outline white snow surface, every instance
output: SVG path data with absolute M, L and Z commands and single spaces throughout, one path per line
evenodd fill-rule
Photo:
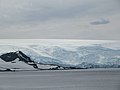
M 0 59 L 0 70 L 4 70 L 8 69 L 15 70 L 35 70 L 33 67 L 21 61 L 16 60 L 12 62 L 6 62 Z M 14 62 L 14 63 L 13 64 L 13 62 Z
M 34 39 L 20 39 L 16 40 L 16 39 L 11 40 L 7 39 L 7 40 L 2 39 L 1 41 L 0 39 L 0 54 L 8 53 L 9 52 L 21 50 L 23 52 L 33 60 L 38 63 L 47 64 L 60 65 L 58 66 L 71 67 L 88 68 L 92 68 L 101 67 L 106 68 L 110 67 L 112 68 L 116 68 L 120 67 L 120 42 L 118 41 L 114 41 L 96 40 L 58 40 L 54 40 Z

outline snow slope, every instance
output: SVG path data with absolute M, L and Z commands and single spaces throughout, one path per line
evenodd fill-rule
M 32 67 L 34 66 L 31 66 L 21 61 L 16 60 L 13 62 L 6 62 L 0 59 L 0 70 L 4 70 L 8 69 L 15 70 L 36 70 Z
M 96 65 L 101 65 L 96 67 L 119 67 L 120 63 L 120 50 L 118 49 L 119 50 L 104 47 L 100 45 L 92 45 L 90 46 L 81 46 L 75 47 L 75 49 L 74 50 L 70 50 L 60 47 L 56 46 L 46 47 L 42 47 L 42 50 L 41 47 L 42 46 L 30 47 L 36 50 L 41 51 L 45 54 L 47 55 L 45 56 L 49 56 L 49 58 L 51 57 L 62 62 L 63 63 L 59 63 L 67 66 L 78 67 L 85 68 L 89 67 L 87 68 L 91 67 L 88 65 L 91 65 L 89 64 L 94 65 L 92 66 L 93 68 L 95 64 Z M 39 59 L 35 59 L 39 61 L 41 60 Z M 53 62 L 54 64 L 54 59 Z

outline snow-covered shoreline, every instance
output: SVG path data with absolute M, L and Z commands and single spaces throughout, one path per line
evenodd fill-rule
M 51 39 L 53 40 L 45 39 L 6 39 L 8 40 L 1 39 L 0 42 L 0 55 L 11 52 L 21 51 L 29 57 L 30 57 L 32 61 L 36 62 L 38 65 L 41 64 L 42 64 L 41 67 L 43 67 L 42 65 L 46 65 L 46 67 L 48 67 L 48 65 L 54 67 L 58 67 L 56 66 L 62 67 L 68 69 L 80 69 L 99 68 L 120 68 L 120 43 L 119 41 L 101 40 L 61 40 Z M 10 65 L 12 65 L 12 67 L 16 64 L 14 63 L 7 63 L 5 64 L 11 67 Z M 30 66 L 27 66 L 24 65 L 22 66 L 28 69 L 32 69 L 30 68 L 32 67 L 28 68 Z M 17 61 L 18 64 L 16 65 L 19 66 L 23 64 L 19 64 L 22 63 Z M 1 63 L 0 64 L 4 63 L 0 60 Z M 13 68 L 17 68 L 16 66 Z M 44 69 L 46 69 L 45 67 Z

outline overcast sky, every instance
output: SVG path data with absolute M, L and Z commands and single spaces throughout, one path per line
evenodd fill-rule
M 0 0 L 0 38 L 28 38 L 51 39 L 89 39 L 116 40 L 120 40 L 120 0 Z

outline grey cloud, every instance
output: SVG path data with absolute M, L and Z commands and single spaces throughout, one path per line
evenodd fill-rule
M 18 23 L 18 24 L 22 23 L 35 22 L 41 22 L 50 20 L 55 18 L 59 18 L 66 19 L 71 18 L 69 19 L 76 17 L 81 18 L 85 16 L 95 16 L 97 13 L 97 17 L 99 15 L 101 15 L 101 13 L 106 13 L 104 12 L 110 13 L 108 12 L 115 11 L 111 9 L 116 9 L 117 7 L 112 8 L 105 5 L 99 4 L 104 2 L 102 1 L 104 0 L 100 0 L 103 2 L 99 2 L 95 0 L 90 0 L 92 1 L 86 0 L 57 0 L 59 1 L 54 0 L 48 1 L 50 0 L 44 0 L 46 1 L 40 0 L 2 0 L 0 1 L 4 3 L 2 3 L 1 6 L 0 12 L 2 13 L 0 17 L 0 23 L 5 24 L 14 24 Z M 102 10 L 101 11 L 101 7 L 107 8 Z M 3 17 L 6 16 L 8 17 Z
M 95 21 L 90 23 L 90 24 L 95 25 L 107 24 L 111 22 L 110 21 L 106 19 L 102 19 Z
M 104 24 L 112 23 L 111 17 L 115 15 L 119 15 L 120 13 L 120 8 L 118 4 L 118 0 L 0 0 L 0 38 L 63 38 L 92 39 L 99 39 L 102 37 L 102 33 L 104 33 L 104 31 L 103 32 L 101 31 L 101 36 L 96 36 L 96 33 L 101 30 L 96 30 L 98 25 L 103 25 L 102 30 L 106 30 L 106 28 Z M 116 36 L 114 39 L 119 37 L 118 32 L 119 34 L 119 25 L 115 24 L 114 26 L 110 26 L 116 29 L 114 37 L 115 36 Z M 102 39 L 113 39 L 112 34 L 109 34 L 109 38 L 108 36 L 109 28 L 108 30 Z M 103 17 L 110 19 L 108 20 L 104 19 L 91 22 L 91 20 L 96 20 L 96 18 L 100 18 Z M 111 33 L 115 31 L 111 29 Z M 91 26 L 95 25 L 94 28 Z M 92 28 L 92 33 L 91 31 Z

